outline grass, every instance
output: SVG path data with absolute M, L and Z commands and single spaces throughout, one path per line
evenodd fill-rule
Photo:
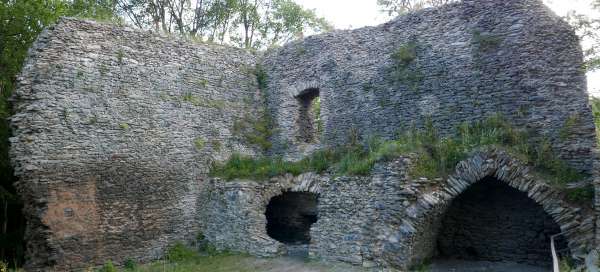
M 548 139 L 531 137 L 530 132 L 514 128 L 501 115 L 494 115 L 480 122 L 464 123 L 458 126 L 454 134 L 446 137 L 440 136 L 432 122 L 427 122 L 422 129 L 413 128 L 403 133 L 396 140 L 385 140 L 375 137 L 368 139 L 366 145 L 361 145 L 357 136 L 350 137 L 349 144 L 334 149 L 320 150 L 298 162 L 289 162 L 277 157 L 261 157 L 256 159 L 235 154 L 225 163 L 212 165 L 211 175 L 229 180 L 242 179 L 264 180 L 269 178 L 286 174 L 298 175 L 307 172 L 315 172 L 320 173 L 328 171 L 338 175 L 368 175 L 376 163 L 390 160 L 403 155 L 414 154 L 416 158 L 410 173 L 412 177 L 424 177 L 431 178 L 444 177 L 453 172 L 457 163 L 467 158 L 474 150 L 485 147 L 497 147 L 507 151 L 523 162 L 531 166 L 544 178 L 557 187 L 564 188 L 567 183 L 578 181 L 586 176 L 574 169 L 555 155 Z M 575 189 L 566 191 L 573 194 L 573 199 L 590 198 L 590 190 Z
M 110 271 L 155 272 L 239 272 L 272 271 L 329 271 L 333 272 L 366 271 L 360 268 L 354 267 L 348 264 L 328 264 L 312 261 L 302 261 L 293 259 L 279 258 L 274 259 L 253 257 L 245 254 L 226 252 L 217 252 L 214 248 L 208 251 L 204 250 L 199 251 L 188 247 L 178 242 L 168 250 L 163 260 L 153 262 L 149 264 L 139 265 L 131 261 L 127 261 L 121 269 L 110 270 Z M 104 271 L 105 266 L 115 268 L 109 260 L 99 271 Z

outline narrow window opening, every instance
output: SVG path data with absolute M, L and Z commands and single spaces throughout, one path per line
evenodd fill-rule
M 309 143 L 313 143 L 317 142 L 322 128 L 320 109 L 320 100 L 319 89 L 313 88 L 304 91 L 296 97 L 300 105 L 299 109 L 298 128 L 299 133 L 297 138 L 302 142 Z

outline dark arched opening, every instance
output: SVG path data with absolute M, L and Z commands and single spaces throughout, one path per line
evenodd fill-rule
M 438 258 L 445 259 L 476 261 L 495 261 L 512 262 L 542 267 L 550 267 L 552 262 L 550 246 L 550 236 L 561 232 L 559 227 L 550 215 L 545 212 L 542 206 L 538 204 L 524 193 L 494 178 L 488 177 L 474 184 L 452 201 L 450 206 L 444 216 L 437 240 Z M 563 249 L 567 248 L 565 241 L 558 239 L 558 248 Z
M 267 206 L 266 212 L 267 226 L 267 232 L 269 236 L 285 244 L 308 244 L 310 241 L 310 226 L 317 221 L 317 207 L 318 195 L 312 193 L 302 192 L 286 192 L 278 196 L 272 198 Z
M 308 143 L 316 142 L 321 129 L 320 110 L 320 94 L 319 89 L 311 88 L 303 91 L 296 97 L 299 103 L 299 114 L 297 122 L 298 128 L 298 139 L 303 142 Z

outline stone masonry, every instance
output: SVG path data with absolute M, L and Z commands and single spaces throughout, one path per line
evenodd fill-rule
M 168 247 L 178 241 L 192 243 L 200 232 L 217 247 L 266 256 L 284 254 L 289 248 L 266 234 L 265 209 L 272 198 L 288 191 L 318 194 L 318 221 L 311 226 L 308 254 L 312 257 L 364 265 L 408 268 L 439 255 L 440 229 L 451 230 L 447 216 L 455 199 L 483 179 L 493 177 L 502 185 L 527 195 L 537 214 L 547 214 L 563 233 L 571 255 L 578 259 L 600 245 L 600 181 L 598 177 L 595 132 L 582 65 L 582 50 L 572 29 L 538 0 L 466 1 L 408 14 L 379 26 L 316 35 L 261 53 L 214 45 L 194 43 L 184 39 L 126 27 L 66 18 L 43 32 L 31 48 L 13 96 L 11 155 L 27 221 L 27 269 L 32 271 L 81 269 L 111 260 L 119 265 L 128 259 L 144 262 L 160 258 Z M 461 123 L 480 120 L 499 113 L 517 127 L 529 129 L 538 141 L 548 139 L 555 153 L 577 170 L 589 174 L 596 190 L 595 202 L 574 204 L 565 200 L 564 195 L 501 149 L 480 150 L 458 165 L 451 177 L 432 180 L 409 176 L 410 156 L 377 166 L 372 175 L 361 177 L 335 177 L 330 174 L 277 177 L 268 181 L 224 181 L 207 176 L 211 163 L 228 159 L 235 152 L 250 156 L 275 155 L 294 160 L 319 149 L 344 144 L 351 134 L 363 140 L 375 135 L 390 139 L 398 132 L 429 120 L 447 136 Z M 236 128 L 239 121 L 266 111 L 274 118 L 273 149 L 266 151 L 247 143 Z M 394 53 L 406 48 L 413 56 L 400 70 L 393 58 Z M 255 74 L 257 66 L 263 66 L 269 80 L 262 91 Z M 320 101 L 319 122 L 310 107 L 317 95 Z

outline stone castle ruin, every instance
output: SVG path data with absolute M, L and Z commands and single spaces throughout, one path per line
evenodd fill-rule
M 578 261 L 600 246 L 600 201 L 573 202 L 521 160 L 502 148 L 482 148 L 458 164 L 449 177 L 433 179 L 409 175 L 414 159 L 409 155 L 376 165 L 370 175 L 356 176 L 308 173 L 282 176 L 266 180 L 224 180 L 208 176 L 212 161 L 224 161 L 235 153 L 251 156 L 273 155 L 295 161 L 317 150 L 344 144 L 352 132 L 361 140 L 376 135 L 388 140 L 411 124 L 421 127 L 428 119 L 446 136 L 462 123 L 481 120 L 499 113 L 516 127 L 530 129 L 536 137 L 548 139 L 553 151 L 573 168 L 589 177 L 579 182 L 593 183 L 598 200 L 596 138 L 582 64 L 582 50 L 572 29 L 538 0 L 467 1 L 405 15 L 380 26 L 315 35 L 262 53 L 194 42 L 118 26 L 66 18 L 42 33 L 32 47 L 13 97 L 11 153 L 27 220 L 27 267 L 32 270 L 73 270 L 111 260 L 120 265 L 127 259 L 150 261 L 161 257 L 169 246 L 178 241 L 192 243 L 200 232 L 215 247 L 262 256 L 274 256 L 295 252 L 308 252 L 309 257 L 368 266 L 385 266 L 406 269 L 432 258 L 449 257 L 483 260 L 507 260 L 536 265 L 550 264 L 549 236 L 561 233 L 559 243 Z M 240 137 L 239 121 L 269 115 L 274 127 L 268 151 Z M 390 68 L 395 65 L 391 56 L 402 46 L 415 52 L 406 64 L 403 80 L 390 80 Z M 320 111 L 314 111 L 315 100 L 320 103 Z

